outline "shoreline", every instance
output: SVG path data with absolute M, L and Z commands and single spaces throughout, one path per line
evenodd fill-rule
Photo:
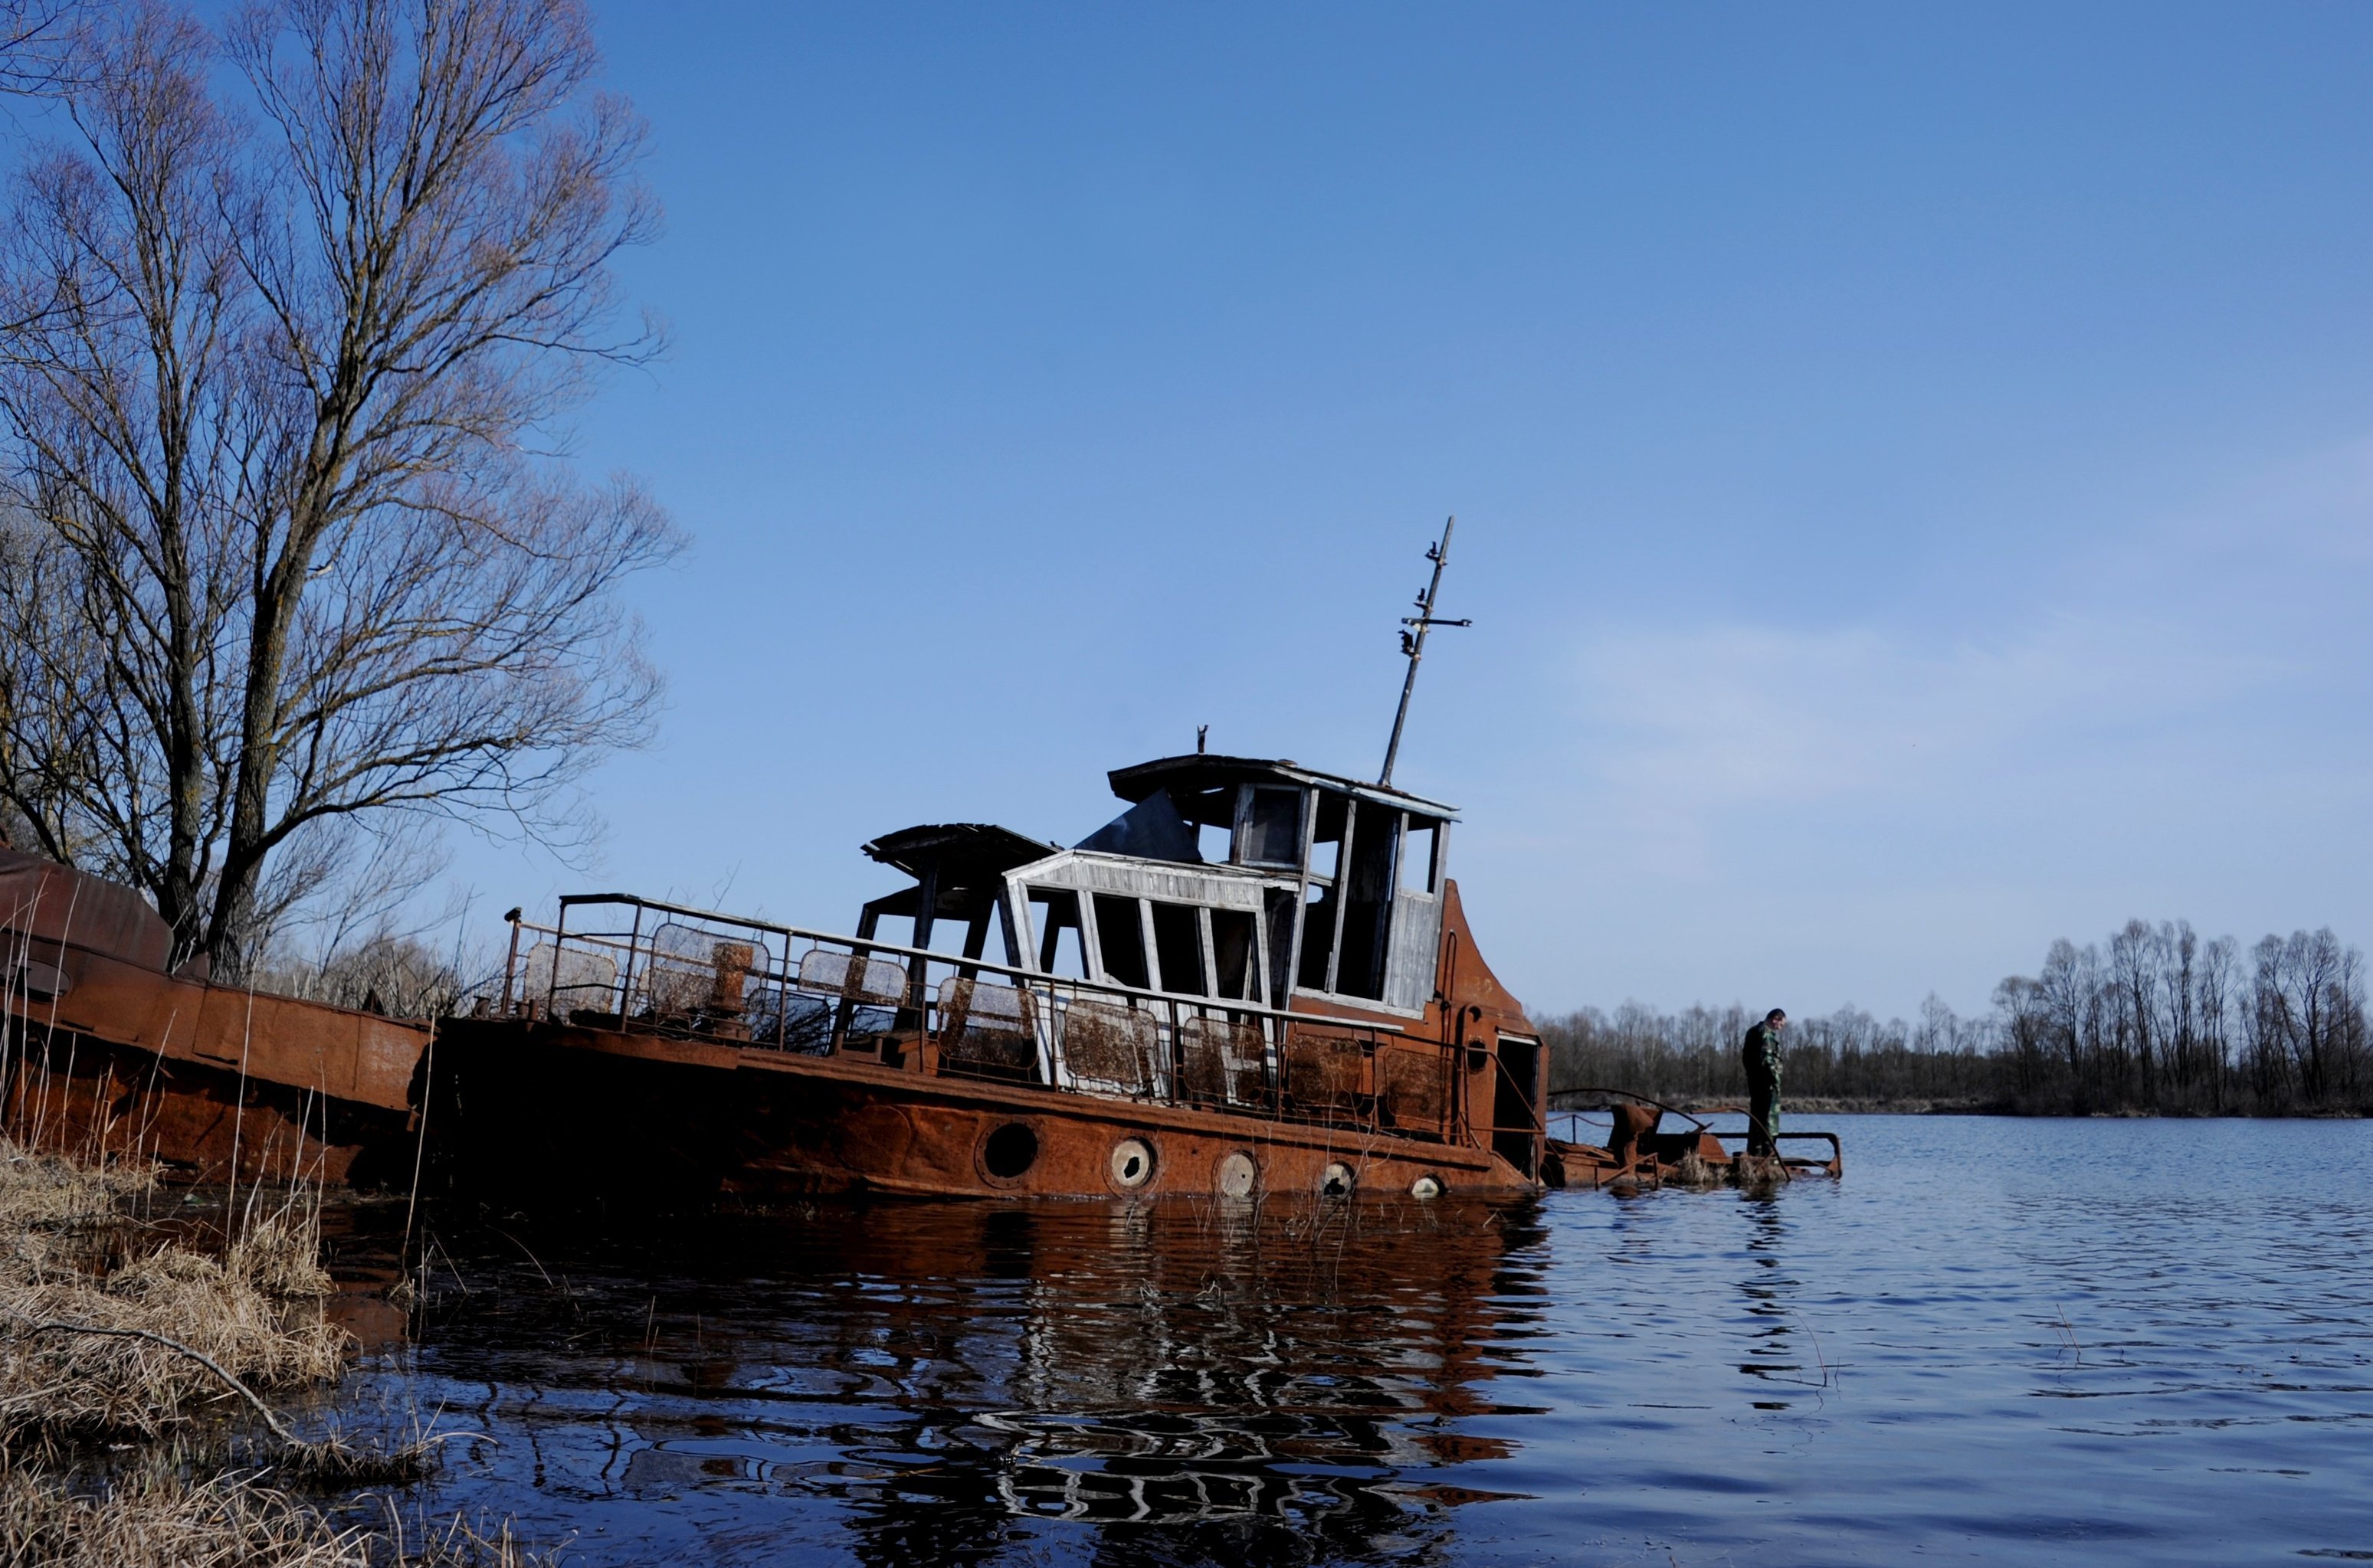
M 2373 1118 L 2373 1107 L 2317 1109 L 2274 1113 L 2196 1109 L 2023 1107 L 2016 1102 L 1989 1098 L 1788 1097 L 1783 1090 L 1782 1115 L 1884 1115 L 1995 1117 L 2029 1120 L 2136 1120 L 2355 1121 Z M 1745 1113 L 1736 1097 L 1707 1096 L 1664 1097 L 1662 1102 L 1676 1111 L 1694 1116 Z M 1561 1094 L 1574 1091 L 1552 1089 L 1549 1093 L 1552 1102 Z

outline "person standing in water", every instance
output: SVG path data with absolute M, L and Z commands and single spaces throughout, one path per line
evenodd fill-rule
M 1781 1128 L 1780 1090 L 1783 1063 L 1782 1038 L 1787 1020 L 1783 1009 L 1774 1008 L 1747 1032 L 1741 1050 L 1749 1096 L 1749 1131 L 1747 1153 L 1757 1156 L 1771 1156 L 1776 1154 L 1776 1137 Z

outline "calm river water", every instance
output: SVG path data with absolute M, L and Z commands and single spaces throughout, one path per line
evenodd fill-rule
M 2373 1124 L 1808 1117 L 1845 1134 L 1848 1176 L 1776 1192 L 1563 1193 L 1501 1208 L 1411 1203 L 1332 1212 L 1272 1202 L 1257 1218 L 1197 1206 L 876 1204 L 601 1235 L 437 1223 L 431 1288 L 411 1318 L 360 1317 L 379 1348 L 340 1395 L 348 1423 L 427 1418 L 496 1440 L 451 1442 L 427 1504 L 515 1516 L 529 1537 L 586 1564 L 1305 1562 L 1841 1563 L 2161 1563 L 2373 1560 Z M 354 1268 L 387 1251 L 385 1214 L 362 1217 L 340 1246 Z

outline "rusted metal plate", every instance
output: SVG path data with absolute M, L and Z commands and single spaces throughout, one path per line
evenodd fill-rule
M 1387 1124 L 1402 1129 L 1440 1131 L 1449 1124 L 1452 1090 L 1452 1055 L 1438 1048 L 1414 1049 L 1389 1045 L 1379 1050 L 1376 1063 L 1381 1110 Z
M 202 1180 L 309 1176 L 333 1181 L 368 1174 L 375 1149 L 403 1149 L 408 1166 L 413 1081 L 429 1038 L 428 1027 L 165 973 L 163 924 L 133 892 L 11 851 L 0 854 L 0 942 L 15 956 L 20 978 L 56 976 L 46 996 L 21 983 L 6 987 L 6 1051 L 0 1053 L 0 1130 L 22 1142 L 67 1151 L 160 1159 L 174 1173 Z
M 1366 1057 L 1355 1037 L 1295 1028 L 1290 1031 L 1280 1052 L 1280 1091 L 1287 1107 L 1310 1115 L 1343 1115 L 1354 1112 L 1359 1099 L 1366 1091 Z

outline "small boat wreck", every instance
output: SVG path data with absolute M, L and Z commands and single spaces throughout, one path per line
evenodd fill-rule
M 1840 1137 L 1827 1131 L 1780 1132 L 1771 1155 L 1748 1153 L 1748 1128 L 1716 1129 L 1708 1117 L 1748 1115 L 1739 1108 L 1719 1108 L 1700 1116 L 1627 1091 L 1594 1088 L 1559 1090 L 1549 1100 L 1554 1113 L 1567 1118 L 1568 1138 L 1549 1138 L 1549 1147 L 1567 1184 L 1633 1191 L 1669 1185 L 1760 1184 L 1787 1181 L 1802 1176 L 1842 1177 L 1842 1151 Z M 1582 1140 L 1581 1115 L 1606 1114 L 1609 1123 L 1605 1144 Z M 1790 1145 L 1818 1145 L 1827 1153 L 1788 1153 Z M 1685 1124 L 1667 1132 L 1664 1120 L 1668 1114 Z
M 429 1026 L 212 982 L 190 966 L 169 973 L 170 929 L 138 892 L 38 856 L 0 845 L 0 1132 L 20 1145 L 99 1158 L 155 1159 L 172 1178 L 205 1182 L 298 1179 L 335 1182 L 385 1180 L 411 1170 L 414 1080 L 429 1036 Z
M 1154 760 L 1108 775 L 1127 810 L 1070 849 L 981 823 L 909 827 L 863 846 L 906 884 L 864 905 L 852 935 L 802 929 L 614 892 L 565 897 L 549 924 L 513 915 L 512 959 L 497 1014 L 441 1026 L 430 1139 L 462 1188 L 691 1200 L 860 1192 L 987 1197 L 1521 1192 L 1562 1180 L 1544 1130 L 1548 1061 L 1537 1031 L 1481 957 L 1449 871 L 1453 807 L 1283 761 L 1195 754 Z

